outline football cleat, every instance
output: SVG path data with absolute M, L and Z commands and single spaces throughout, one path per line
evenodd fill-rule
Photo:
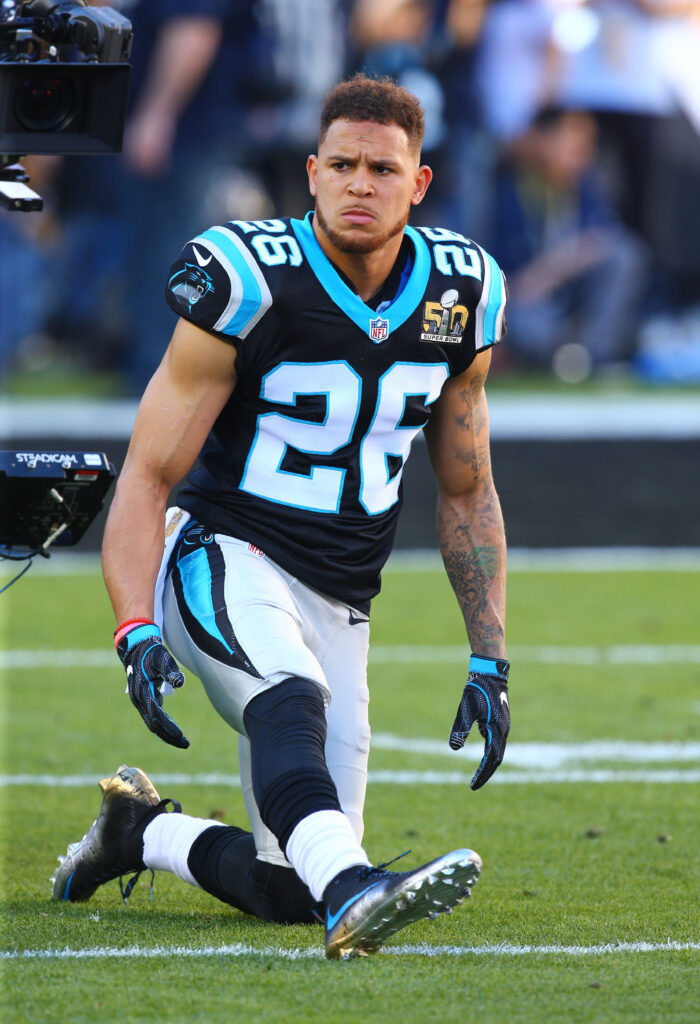
M 380 867 L 356 867 L 345 870 L 333 879 L 324 893 L 325 908 L 325 947 L 327 959 L 340 959 L 373 953 L 395 932 L 420 919 L 435 919 L 442 913 L 448 913 L 468 896 L 481 871 L 481 858 L 473 851 L 460 848 L 412 871 L 392 872 Z
M 82 840 L 69 845 L 65 856 L 59 856 L 59 867 L 51 878 L 53 899 L 75 902 L 88 900 L 100 885 L 119 876 L 122 895 L 125 900 L 131 892 L 140 872 L 146 868 L 143 859 L 143 833 L 146 826 L 155 816 L 165 811 L 169 802 L 177 813 L 182 809 L 176 801 L 162 800 L 149 778 L 138 768 L 121 765 L 113 776 L 103 779 L 98 783 L 104 795 L 97 818 Z M 125 887 L 121 886 L 121 875 L 137 872 Z

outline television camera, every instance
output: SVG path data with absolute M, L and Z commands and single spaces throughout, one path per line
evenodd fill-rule
M 28 211 L 42 209 L 42 199 L 27 186 L 28 177 L 20 162 L 21 155 L 107 154 L 121 151 L 129 88 L 132 30 L 130 21 L 111 7 L 91 7 L 81 0 L 0 0 L 0 204 L 12 210 Z
M 51 546 L 70 546 L 78 542 L 103 506 L 104 500 L 115 476 L 115 469 L 103 452 L 49 451 L 26 450 L 0 451 L 0 560 L 27 561 L 29 567 L 32 558 L 38 555 L 49 557 Z

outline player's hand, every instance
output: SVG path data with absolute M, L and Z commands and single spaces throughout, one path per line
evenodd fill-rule
M 479 732 L 485 741 L 484 754 L 479 766 L 470 782 L 470 789 L 476 790 L 485 784 L 502 762 L 510 727 L 510 715 L 507 687 L 509 664 L 505 659 L 495 659 L 471 655 L 468 678 L 449 739 L 449 746 L 456 751 L 463 746 L 474 722 L 478 723 Z
M 180 729 L 162 709 L 163 702 L 162 687 L 166 684 L 173 688 L 180 688 L 184 683 L 184 676 L 174 659 L 163 645 L 159 628 L 153 623 L 139 622 L 124 633 L 122 628 L 114 635 L 121 633 L 117 645 L 117 652 L 126 670 L 129 697 L 149 730 L 171 745 L 184 749 L 190 745 Z

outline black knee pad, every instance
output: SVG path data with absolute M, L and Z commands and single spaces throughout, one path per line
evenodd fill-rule
M 254 796 L 263 822 L 274 833 L 283 851 L 295 826 L 308 815 L 320 810 L 341 810 L 336 789 L 329 773 L 325 759 L 326 722 L 322 695 L 316 684 L 304 679 L 292 677 L 252 699 L 244 711 L 244 722 L 251 745 L 251 765 Z

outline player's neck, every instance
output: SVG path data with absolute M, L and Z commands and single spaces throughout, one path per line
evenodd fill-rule
M 365 302 L 376 294 L 389 276 L 397 258 L 403 239 L 403 233 L 399 233 L 391 238 L 377 250 L 367 253 L 348 253 L 336 247 L 317 222 L 319 218 L 314 218 L 313 225 L 315 236 L 324 253 L 343 273 L 352 282 L 360 298 Z

